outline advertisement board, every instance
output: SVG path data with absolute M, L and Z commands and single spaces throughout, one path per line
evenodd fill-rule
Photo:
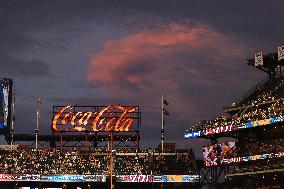
M 252 161 L 268 159 L 284 157 L 284 152 L 280 152 L 276 153 L 270 153 L 257 155 L 245 156 L 236 157 L 225 159 L 224 159 L 222 163 L 227 164 L 242 162 Z
M 52 182 L 106 182 L 106 177 L 103 175 L 48 175 L 44 176 L 41 176 L 40 179 L 41 181 Z
M 153 182 L 178 182 L 182 183 L 191 182 L 198 182 L 199 180 L 199 175 L 164 175 L 162 176 L 153 176 Z
M 153 182 L 152 176 L 150 175 L 119 175 L 121 176 L 117 176 L 116 179 L 117 182 Z
M 19 189 L 38 189 L 40 188 L 34 187 L 19 187 Z M 63 189 L 61 188 L 42 188 L 45 189 Z
M 106 176 L 102 175 L 42 175 L 24 174 L 0 174 L 0 181 L 32 181 L 51 182 L 106 182 Z
M 87 132 L 85 131 L 94 132 L 110 132 L 108 131 L 123 132 L 136 131 L 139 127 L 141 121 L 139 107 L 137 106 L 107 105 L 109 106 L 75 106 L 70 105 L 66 106 L 53 106 L 53 113 L 52 128 L 54 132 L 66 131 L 73 132 Z
M 3 181 L 5 182 L 10 181 L 30 181 L 51 182 L 106 182 L 106 176 L 104 175 L 42 175 L 14 174 L 0 174 L 0 182 Z M 116 177 L 116 182 L 137 183 L 137 182 L 150 183 L 155 182 L 159 183 L 166 182 L 198 182 L 199 180 L 199 175 L 164 175 L 160 176 L 152 175 L 119 175 L 117 176 Z
M 201 131 L 197 131 L 189 132 L 184 133 L 184 139 L 196 138 L 200 136 L 209 135 L 211 135 L 223 133 L 236 131 L 242 129 L 247 129 L 255 127 L 265 126 L 282 122 L 284 121 L 284 116 L 281 116 L 277 117 L 273 117 L 265 119 L 244 123 L 237 125 L 231 125 L 218 127 L 205 130 Z
M 201 132 L 202 131 L 199 131 L 195 132 L 186 132 L 184 135 L 184 139 L 196 138 L 200 136 Z
M 116 177 L 116 182 L 155 182 L 159 183 L 170 182 L 182 182 L 180 183 L 189 182 L 198 182 L 199 180 L 199 175 L 164 175 L 160 176 L 150 175 L 122 175 Z
M 229 158 L 229 157 L 235 149 L 236 148 L 235 143 L 235 141 L 231 142 L 225 142 L 220 144 L 216 144 L 204 147 L 203 150 L 203 156 L 204 162 L 206 166 L 214 166 L 222 164 L 224 160 L 225 159 Z

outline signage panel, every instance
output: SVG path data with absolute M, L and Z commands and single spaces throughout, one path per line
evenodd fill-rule
M 215 128 L 209 129 L 202 131 L 198 131 L 188 132 L 184 133 L 184 139 L 196 138 L 197 137 L 207 135 L 211 135 L 223 133 L 230 132 L 242 129 L 246 129 L 256 127 L 269 125 L 282 122 L 284 121 L 284 116 L 280 116 L 278 117 L 274 117 L 266 119 L 254 121 L 252 122 L 244 123 L 237 125 L 233 125 L 223 126 Z
M 225 142 L 220 144 L 216 144 L 204 147 L 203 150 L 203 156 L 204 162 L 206 166 L 213 166 L 223 164 L 224 159 L 228 158 L 235 149 L 236 147 L 234 140 L 233 142 Z
M 11 79 L 4 78 L 0 78 L 0 134 L 10 133 L 11 118 L 12 104 L 12 87 L 13 83 Z
M 117 177 L 117 182 L 153 182 L 152 176 L 150 175 L 122 175 Z
M 33 181 L 52 182 L 106 182 L 106 176 L 102 175 L 42 175 L 24 174 L 0 174 L 0 181 Z
M 55 132 L 64 131 L 72 131 L 83 132 L 87 131 L 100 132 L 100 131 L 105 132 L 113 131 L 118 132 L 123 132 L 134 131 L 139 128 L 140 118 L 139 106 L 123 106 L 119 105 L 99 106 L 70 106 L 66 106 L 54 107 L 53 116 L 52 127 Z

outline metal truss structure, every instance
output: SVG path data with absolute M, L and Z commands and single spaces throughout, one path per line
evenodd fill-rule
M 64 134 L 60 135 L 38 135 L 38 142 L 39 146 L 43 147 L 60 148 L 84 148 L 88 149 L 97 148 L 107 148 L 109 144 L 110 138 L 110 134 L 88 135 L 69 135 Z M 114 135 L 114 139 L 113 146 L 115 148 L 131 148 L 140 149 L 140 137 L 138 132 L 136 135 L 126 135 L 128 134 L 120 135 Z M 35 140 L 36 136 L 29 134 L 14 134 L 12 140 L 12 136 L 11 134 L 5 135 L 5 139 L 9 145 L 13 139 L 13 144 L 25 144 L 29 146 L 34 146 L 36 141 Z
M 226 176 L 229 172 L 229 165 L 225 165 L 223 166 L 207 167 L 209 168 L 204 167 L 200 169 L 199 168 L 199 172 L 200 178 L 199 183 L 203 185 L 212 185 L 220 183 L 225 181 L 226 179 L 225 174 Z

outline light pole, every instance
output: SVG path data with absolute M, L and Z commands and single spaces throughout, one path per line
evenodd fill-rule
M 162 108 L 161 106 L 162 110 L 161 108 L 161 119 L 162 117 L 161 124 L 161 151 L 163 155 L 164 149 L 164 98 L 162 95 L 161 104 Z
M 112 162 L 113 164 L 112 157 L 113 159 L 112 155 L 113 141 L 113 131 L 110 131 L 110 163 L 109 168 L 110 182 L 110 189 L 113 189 L 113 181 L 112 174 L 113 176 L 112 170 L 113 172 Z
M 38 109 L 40 109 L 41 99 L 39 96 L 37 100 L 37 104 L 36 119 L 36 127 L 35 132 L 36 138 L 36 142 L 35 146 L 36 144 L 36 149 L 38 149 L 38 139 L 39 125 L 40 114 L 40 110 Z
M 164 127 L 165 125 L 164 114 L 168 116 L 169 116 L 169 112 L 164 108 L 164 105 L 169 105 L 168 101 L 163 97 L 165 96 L 162 96 L 161 101 L 161 151 L 163 156 L 164 148 Z

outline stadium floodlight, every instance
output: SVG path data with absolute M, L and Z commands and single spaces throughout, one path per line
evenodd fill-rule
M 263 65 L 263 52 L 258 52 L 256 53 L 255 54 L 254 59 L 255 67 L 262 67 Z
M 278 46 L 278 61 L 280 61 L 284 59 L 284 46 L 280 46 L 279 48 Z

